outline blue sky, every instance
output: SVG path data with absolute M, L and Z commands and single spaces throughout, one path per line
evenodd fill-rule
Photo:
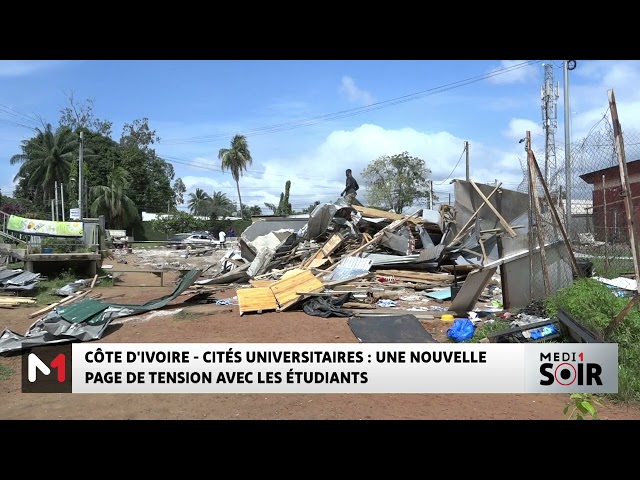
M 9 165 L 10 156 L 20 152 L 21 141 L 32 136 L 31 128 L 39 126 L 38 118 L 57 125 L 69 91 L 78 100 L 93 99 L 97 118 L 113 121 L 113 138 L 119 139 L 123 124 L 145 117 L 161 139 L 155 152 L 174 165 L 176 176 L 182 178 L 190 193 L 201 187 L 208 192 L 221 191 L 237 201 L 236 187 L 229 172 L 221 172 L 217 154 L 236 133 L 246 134 L 254 161 L 240 181 L 243 203 L 263 207 L 265 202 L 277 203 L 287 180 L 292 180 L 291 203 L 295 210 L 303 209 L 315 201 L 335 201 L 344 187 L 344 169 L 351 168 L 361 185 L 360 198 L 367 194 L 360 173 L 374 158 L 406 152 L 425 160 L 431 170 L 435 193 L 445 202 L 452 191 L 451 178 L 465 178 L 464 142 L 470 142 L 470 178 L 483 184 L 498 181 L 515 190 L 524 177 L 520 162 L 525 151 L 518 141 L 531 131 L 533 148 L 540 160 L 544 152 L 540 91 L 544 78 L 544 63 L 553 63 L 555 80 L 559 84 L 557 144 L 558 153 L 564 148 L 563 60 L 307 60 L 197 60 L 134 60 L 38 61 L 0 60 L 0 159 L 7 170 L 0 187 L 5 195 L 11 193 L 17 166 Z M 576 69 L 570 72 L 571 139 L 583 137 L 608 109 L 607 90 L 614 89 L 621 121 L 625 129 L 640 127 L 640 61 L 578 60 Z

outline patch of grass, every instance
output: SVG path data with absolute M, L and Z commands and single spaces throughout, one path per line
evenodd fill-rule
M 633 260 L 628 258 L 620 258 L 612 257 L 607 259 L 604 257 L 592 257 L 588 259 L 593 263 L 594 275 L 610 279 L 619 277 L 624 274 L 633 273 L 634 271 L 634 267 Z
M 191 320 L 196 319 L 203 316 L 203 313 L 197 312 L 193 312 L 186 310 L 183 309 L 174 316 L 175 319 L 180 320 Z
M 7 366 L 0 363 L 0 381 L 2 381 L 7 380 L 10 376 L 14 374 L 14 373 L 13 369 Z
M 512 327 L 510 325 L 510 320 L 506 319 L 497 319 L 490 323 L 485 323 L 475 329 L 473 337 L 466 343 L 478 343 L 492 333 L 506 330 Z
M 560 307 L 577 321 L 589 329 L 602 334 L 610 323 L 629 302 L 629 298 L 615 296 L 610 288 L 600 282 L 591 278 L 579 278 L 573 284 L 558 291 L 545 301 L 545 309 L 550 317 L 556 316 Z M 609 395 L 612 399 L 624 401 L 640 400 L 640 310 L 636 305 L 616 327 L 607 341 L 618 343 L 619 351 L 619 365 L 618 394 Z
M 38 302 L 38 304 L 45 305 L 57 302 L 63 298 L 55 294 L 54 291 L 61 288 L 70 283 L 74 282 L 79 278 L 68 271 L 64 271 L 54 277 L 49 277 L 45 280 L 40 280 L 38 287 L 38 292 L 35 298 Z

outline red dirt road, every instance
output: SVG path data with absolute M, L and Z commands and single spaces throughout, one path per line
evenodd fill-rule
M 161 420 L 182 419 L 360 420 L 451 420 L 455 419 L 524 420 L 563 420 L 563 410 L 569 395 L 552 394 L 503 395 L 419 394 L 390 395 L 386 394 L 228 394 L 224 395 L 154 394 L 22 394 L 20 386 L 21 357 L 17 356 L 0 357 L 0 365 L 8 367 L 14 372 L 8 379 L 0 380 L 0 419 L 157 419 Z M 184 342 L 239 343 L 354 343 L 358 341 L 348 327 L 346 318 L 323 318 L 310 316 L 301 311 L 240 315 L 236 306 L 209 305 L 188 307 L 189 314 L 158 316 L 144 321 L 145 315 L 120 319 L 122 325 L 111 325 L 100 342 L 131 342 L 138 343 L 155 342 L 178 343 Z M 112 301 L 120 303 L 140 303 L 169 294 L 174 286 L 160 288 L 96 287 L 93 292 L 102 293 L 104 298 L 119 294 L 125 295 Z M 33 322 L 27 314 L 42 308 L 38 306 L 12 309 L 0 309 L 0 330 L 7 328 L 23 335 Z M 603 420 L 640 419 L 640 407 L 607 403 L 597 411 Z M 422 323 L 435 338 L 442 339 L 448 324 L 437 320 Z M 155 284 L 150 274 L 128 274 L 127 282 Z M 235 289 L 230 289 L 216 294 L 219 299 L 234 297 Z M 179 307 L 187 296 L 181 296 L 172 304 Z

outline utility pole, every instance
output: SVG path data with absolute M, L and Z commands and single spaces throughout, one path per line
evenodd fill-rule
M 470 171 L 469 152 L 469 142 L 465 140 L 466 163 L 466 181 L 469 182 L 470 178 Z
M 543 129 L 545 133 L 545 154 L 544 177 L 547 184 L 548 188 L 552 193 L 556 193 L 557 189 L 556 179 L 557 173 L 555 135 L 557 128 L 557 100 L 559 96 L 559 83 L 554 88 L 554 65 L 552 64 L 543 64 L 544 70 L 544 84 L 541 88 L 542 111 Z
M 55 181 L 55 187 L 54 185 L 55 193 L 54 191 L 55 206 L 55 210 L 54 221 L 58 221 L 59 215 L 59 210 L 58 191 L 58 183 L 59 182 Z
M 429 199 L 429 209 L 432 210 L 433 208 L 433 200 L 434 202 L 433 195 L 433 181 L 431 180 L 429 180 L 429 190 L 430 194 Z
M 60 186 L 60 190 L 61 206 L 62 220 L 64 223 L 65 219 L 65 213 L 64 196 L 63 185 L 61 182 Z
M 570 127 L 570 109 L 569 86 L 569 71 L 575 69 L 577 63 L 573 60 L 563 60 L 564 86 L 564 125 L 565 147 L 565 208 L 566 228 L 567 236 L 571 238 L 570 229 L 571 231 L 571 219 L 572 215 L 571 208 L 572 203 L 571 172 L 571 151 L 570 142 L 571 138 Z
M 78 205 L 80 212 L 80 220 L 84 219 L 83 202 L 83 191 L 84 193 L 83 185 L 84 181 L 83 174 L 83 133 L 81 130 L 80 135 L 79 160 L 78 185 Z

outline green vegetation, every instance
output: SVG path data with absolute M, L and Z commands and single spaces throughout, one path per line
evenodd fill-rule
M 14 373 L 13 369 L 7 366 L 0 363 L 0 381 L 3 381 L 7 379 Z
M 547 317 L 554 318 L 561 309 L 589 330 L 604 337 L 607 327 L 629 302 L 630 297 L 617 297 L 610 288 L 601 282 L 588 277 L 578 279 L 571 285 L 557 291 L 544 302 Z M 619 354 L 618 393 L 601 396 L 615 402 L 623 402 L 640 401 L 640 309 L 636 305 L 628 314 L 613 330 L 607 341 L 618 344 Z M 566 419 L 597 419 L 598 395 L 576 393 L 572 395 L 564 412 Z M 510 329 L 510 320 L 498 319 L 491 323 L 486 323 L 478 327 L 469 343 L 478 343 L 492 333 Z
M 56 277 L 48 278 L 39 282 L 36 298 L 39 305 L 46 305 L 60 301 L 63 297 L 55 294 L 54 291 L 61 288 L 70 283 L 74 282 L 79 278 L 74 275 L 72 271 L 66 270 L 59 273 Z
M 588 418 L 595 420 L 599 419 L 596 407 L 603 405 L 598 401 L 598 397 L 592 394 L 581 394 L 577 393 L 570 395 L 570 400 L 565 407 L 563 413 L 567 420 L 575 419 L 578 420 L 584 420 Z
M 428 180 L 432 170 L 427 168 L 425 161 L 419 158 L 410 156 L 407 151 L 393 156 L 384 155 L 371 162 L 361 173 L 367 188 L 367 199 L 371 205 L 386 210 L 391 209 L 397 213 L 402 213 L 404 208 L 420 201 L 428 201 L 432 194 Z M 432 200 L 438 200 L 435 195 Z
M 560 290 L 544 303 L 548 316 L 555 316 L 561 308 L 587 328 L 603 335 L 607 327 L 611 322 L 629 302 L 629 298 L 615 296 L 610 288 L 600 282 L 590 278 L 580 278 L 572 285 Z M 640 400 L 640 310 L 635 306 L 622 321 L 615 327 L 607 341 L 619 344 L 619 379 L 618 394 L 610 396 L 613 400 L 632 401 Z
M 239 180 L 243 173 L 252 163 L 253 159 L 251 155 L 246 137 L 243 135 L 238 134 L 233 137 L 229 148 L 221 148 L 218 153 L 218 158 L 221 162 L 221 167 L 223 171 L 227 170 L 231 171 L 233 179 L 236 183 L 241 217 L 244 217 L 245 210 L 242 203 L 239 185 Z
M 203 316 L 203 313 L 199 312 L 193 312 L 186 310 L 183 309 L 176 314 L 174 318 L 177 320 L 191 320 L 199 318 Z
M 593 263 L 593 270 L 595 275 L 610 279 L 619 277 L 625 274 L 634 273 L 634 266 L 632 258 L 620 258 L 614 257 L 606 258 L 602 256 L 598 257 L 592 257 L 588 259 Z
M 269 208 L 275 216 L 285 216 L 293 214 L 293 210 L 290 201 L 290 195 L 291 181 L 287 180 L 285 184 L 285 191 L 281 192 L 279 204 L 277 205 L 270 203 L 265 203 L 265 206 Z

